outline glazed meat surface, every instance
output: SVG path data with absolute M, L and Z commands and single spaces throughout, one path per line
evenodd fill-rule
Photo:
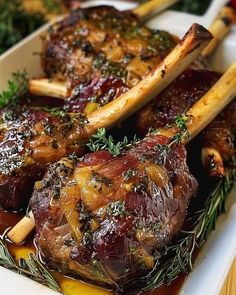
M 162 92 L 151 102 L 141 110 L 135 115 L 136 128 L 139 135 L 144 136 L 148 133 L 149 129 L 157 129 L 165 126 L 174 122 L 176 116 L 184 114 L 188 109 L 192 106 L 211 88 L 220 77 L 220 74 L 212 71 L 201 69 L 188 69 L 179 77 L 166 89 Z
M 98 77 L 91 80 L 88 84 L 84 85 L 80 84 L 73 92 L 73 95 L 69 99 L 65 100 L 64 106 L 64 110 L 71 112 L 83 112 L 88 115 L 121 95 L 126 92 L 129 88 L 121 79 L 117 78 L 110 76 L 112 77 Z
M 232 158 L 235 154 L 235 146 L 236 124 L 236 98 L 234 101 L 229 104 L 224 111 L 222 111 L 218 117 L 203 131 L 203 147 L 207 147 L 216 149 L 220 154 L 224 160 L 228 160 Z
M 87 139 L 82 117 L 81 126 L 79 123 L 80 114 L 74 114 L 74 119 L 62 112 L 63 117 L 52 115 L 44 111 L 27 110 L 7 111 L 6 109 L 2 114 L 0 146 L 2 152 L 0 158 L 1 163 L 0 186 L 0 205 L 7 209 L 17 209 L 29 199 L 32 189 L 34 181 L 39 179 L 45 171 L 47 164 L 57 161 L 73 152 L 77 153 L 81 153 L 81 146 Z M 177 115 L 181 115 L 199 99 L 216 81 L 220 75 L 210 71 L 189 69 L 177 79 L 152 102 L 135 116 L 136 128 L 140 136 L 145 136 L 150 128 L 159 128 L 172 123 Z M 234 152 L 235 120 L 235 101 L 203 132 L 203 146 L 212 147 L 219 151 L 224 159 L 230 158 Z M 88 114 L 92 111 L 94 106 L 90 109 L 91 104 L 87 106 L 87 101 L 98 92 L 101 94 L 99 100 L 102 105 L 102 99 L 106 99 L 110 100 L 109 94 L 119 93 L 126 90 L 125 86 L 119 81 L 112 78 L 94 80 L 92 85 L 81 88 L 75 99 L 67 103 L 67 110 L 83 110 Z
M 112 76 L 120 79 L 129 87 L 136 85 L 138 81 L 157 66 L 160 62 L 171 50 L 176 45 L 177 39 L 165 32 L 151 30 L 141 24 L 132 13 L 125 11 L 119 11 L 112 7 L 108 6 L 100 6 L 83 9 L 79 9 L 71 13 L 68 17 L 52 26 L 49 31 L 44 44 L 44 50 L 42 60 L 44 69 L 48 77 L 67 81 L 69 87 L 90 82 L 93 78 Z
M 0 152 L 0 205 L 6 209 L 18 209 L 28 201 L 32 191 L 34 181 L 40 179 L 45 172 L 48 163 L 52 163 L 73 152 L 80 152 L 82 148 L 81 145 L 85 132 L 83 129 L 83 123 L 77 118 L 76 122 L 70 117 L 66 115 L 61 116 L 57 115 L 52 115 L 44 111 L 38 110 L 20 108 L 18 109 L 6 109 L 1 112 Z
M 220 77 L 221 75 L 213 71 L 201 69 L 188 69 L 165 90 L 161 93 L 155 99 L 136 114 L 134 118 L 137 133 L 141 136 L 145 136 L 150 129 L 158 129 L 174 122 L 176 116 L 183 114 L 213 86 Z M 222 160 L 227 161 L 233 157 L 235 153 L 236 113 L 236 99 L 214 120 L 202 133 L 201 136 L 202 147 L 216 150 L 222 158 Z M 218 162 L 210 152 L 204 164 L 210 176 L 221 176 L 219 165 L 224 165 L 224 163 Z
M 64 159 L 57 163 L 50 166 L 42 181 L 36 182 L 31 205 L 36 220 L 37 236 L 37 245 L 44 260 L 52 266 L 60 268 L 63 272 L 77 275 L 90 280 L 113 285 L 126 282 L 130 279 L 150 271 L 159 257 L 159 252 L 181 228 L 189 201 L 195 195 L 197 188 L 197 182 L 188 169 L 186 162 L 186 151 L 182 145 L 173 145 L 166 159 L 162 159 L 160 149 L 170 141 L 166 136 L 151 135 L 125 152 L 120 156 L 114 158 L 106 151 L 101 151 L 86 155 L 81 161 Z

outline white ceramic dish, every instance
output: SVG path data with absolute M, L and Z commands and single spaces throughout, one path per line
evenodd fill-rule
M 236 188 L 231 194 L 228 203 L 228 213 L 220 217 L 217 223 L 216 231 L 212 234 L 206 245 L 203 248 L 194 266 L 194 271 L 189 276 L 179 294 L 188 295 L 217 295 L 219 292 L 234 258 L 236 253 L 236 236 L 235 232 L 236 216 Z M 5 88 L 7 84 L 7 80 L 11 78 L 11 73 L 20 70 L 26 69 L 31 76 L 37 76 L 42 74 L 39 57 L 36 53 L 41 51 L 41 37 L 47 29 L 46 25 L 1 56 L 0 57 L 0 91 Z M 168 11 L 159 16 L 152 19 L 149 23 L 150 27 L 168 30 L 178 35 L 182 35 L 193 22 L 198 22 L 206 26 L 208 26 L 218 6 L 226 2 L 225 0 L 220 1 L 216 0 L 205 15 L 201 17 L 178 12 Z M 26 278 L 0 267 L 0 295 L 4 294 L 31 295 L 52 295 L 56 293 Z M 231 63 L 236 60 L 236 31 L 231 33 L 218 49 L 211 60 L 213 68 L 222 71 Z M 124 1 L 112 1 L 112 4 L 121 9 L 130 9 L 135 5 Z M 90 1 L 90 4 L 111 4 L 111 1 Z M 93 295 L 82 293 L 78 289 L 78 295 Z

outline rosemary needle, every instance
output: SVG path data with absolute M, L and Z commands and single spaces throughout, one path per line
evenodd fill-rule
M 191 220 L 191 224 L 193 224 L 192 230 L 188 231 L 183 231 L 181 232 L 178 240 L 163 251 L 163 257 L 167 259 L 156 266 L 150 274 L 137 280 L 134 280 L 127 285 L 123 287 L 124 294 L 135 294 L 135 291 L 150 291 L 164 284 L 169 284 L 181 274 L 190 272 L 193 267 L 193 254 L 194 250 L 199 248 L 208 238 L 211 233 L 215 228 L 216 221 L 219 215 L 225 212 L 225 204 L 228 196 L 236 181 L 236 168 L 233 168 L 227 170 L 225 177 L 221 179 L 209 195 L 201 211 L 195 213 Z M 231 167 L 236 167 L 236 159 L 234 159 L 234 165 Z
M 55 280 L 52 276 L 39 260 L 34 253 L 29 254 L 28 258 L 26 259 L 21 258 L 18 263 L 15 261 L 8 250 L 7 246 L 2 238 L 0 238 L 0 265 L 4 267 L 12 270 L 18 273 L 28 277 L 34 280 L 39 283 L 44 285 L 50 288 L 55 291 L 61 292 L 60 288 Z

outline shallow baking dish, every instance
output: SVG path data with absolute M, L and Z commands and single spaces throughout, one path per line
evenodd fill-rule
M 179 294 L 190 295 L 215 295 L 219 293 L 225 278 L 235 257 L 236 251 L 236 236 L 235 232 L 236 216 L 236 187 L 231 193 L 227 203 L 227 213 L 223 215 L 218 219 L 216 229 L 201 250 L 195 263 L 193 272 L 187 278 Z M 40 57 L 38 53 L 41 51 L 41 38 L 46 32 L 48 25 L 46 25 L 0 56 L 0 91 L 4 89 L 13 72 L 20 70 L 26 69 L 30 76 L 38 76 L 42 75 L 42 70 L 40 66 Z M 153 28 L 166 30 L 181 36 L 192 23 L 197 22 L 208 27 L 219 6 L 228 1 L 220 0 L 222 1 L 213 1 L 205 15 L 201 16 L 197 16 L 179 12 L 167 11 L 161 15 L 153 18 L 149 21 L 148 25 Z M 0 267 L 0 294 L 37 295 L 52 295 L 57 293 L 26 278 Z M 211 65 L 215 70 L 222 71 L 229 66 L 232 62 L 236 60 L 236 30 L 234 27 L 233 31 L 219 47 L 211 59 Z M 126 1 L 112 1 L 112 4 L 119 9 L 132 9 L 136 4 Z M 111 5 L 111 1 L 88 1 L 84 6 L 106 4 Z M 78 295 L 91 295 L 93 294 L 78 289 Z M 101 291 L 97 290 L 95 294 L 108 294 Z

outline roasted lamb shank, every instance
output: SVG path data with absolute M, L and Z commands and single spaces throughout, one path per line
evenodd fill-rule
M 197 181 L 190 173 L 186 164 L 186 154 L 185 149 L 181 142 L 186 143 L 189 139 L 188 135 L 196 136 L 222 109 L 225 105 L 231 101 L 236 93 L 235 82 L 235 76 L 236 66 L 234 65 L 202 98 L 186 112 L 189 120 L 184 129 L 185 136 L 179 138 L 181 126 L 167 127 L 160 129 L 117 157 L 112 157 L 106 150 L 86 155 L 85 158 L 72 160 L 65 158 L 50 167 L 42 181 L 36 183 L 31 203 L 31 207 L 36 221 L 37 234 L 36 238 L 38 247 L 43 259 L 53 266 L 58 267 L 64 272 L 76 274 L 93 281 L 113 285 L 122 284 L 151 270 L 159 258 L 159 251 L 169 242 L 182 226 L 189 201 L 196 192 L 197 188 Z M 221 90 L 222 96 L 217 96 Z
M 127 282 L 130 279 L 144 274 L 151 270 L 159 256 L 159 252 L 181 228 L 189 201 L 197 191 L 197 182 L 188 169 L 186 162 L 186 151 L 182 145 L 172 146 L 163 165 L 159 148 L 170 141 L 166 136 L 151 135 L 118 158 L 114 158 L 106 151 L 98 152 L 86 155 L 82 161 L 71 161 L 66 158 L 51 166 L 42 181 L 36 182 L 34 193 L 31 200 L 31 206 L 36 220 L 37 232 L 37 242 L 41 255 L 51 266 L 58 267 L 63 271 L 80 275 L 84 278 L 99 282 L 113 285 Z
M 136 85 L 145 75 L 155 68 L 169 52 L 173 49 L 177 42 L 177 39 L 167 32 L 152 30 L 141 24 L 138 18 L 130 12 L 124 11 L 122 12 L 110 6 L 100 6 L 83 9 L 79 9 L 71 13 L 68 17 L 52 26 L 47 36 L 44 46 L 42 61 L 45 72 L 50 79 L 67 81 L 68 87 L 80 84 L 85 84 L 96 78 L 97 79 L 112 76 L 123 81 L 129 87 Z
M 74 151 L 77 152 L 81 147 L 96 130 L 101 127 L 109 127 L 113 126 L 118 122 L 127 118 L 143 106 L 173 81 L 194 60 L 211 38 L 209 32 L 199 25 L 194 25 L 185 37 L 154 71 L 150 72 L 146 77 L 135 86 L 116 99 L 112 101 L 88 116 L 87 121 L 80 113 L 74 114 L 62 114 L 62 118 L 57 115 L 48 113 L 44 111 L 22 110 L 18 111 L 13 110 L 16 114 L 16 118 L 7 118 L 8 111 L 3 111 L 3 121 L 1 127 L 1 144 L 3 152 L 0 157 L 3 164 L 0 168 L 0 198 L 7 209 L 12 208 L 17 209 L 16 205 L 22 204 L 20 199 L 12 201 L 9 199 L 19 198 L 20 193 L 24 185 L 32 189 L 35 178 L 40 177 L 41 173 L 37 172 L 35 167 L 40 167 L 40 171 L 46 171 L 47 165 L 56 161 L 63 157 L 67 156 Z M 30 182 L 28 175 L 28 171 L 34 171 L 35 175 Z M 27 129 L 27 136 L 23 135 L 21 133 Z M 11 164 L 16 158 L 17 165 Z M 18 142 L 20 137 L 21 142 L 19 146 Z M 165 69 L 165 76 L 162 75 Z
M 84 129 L 85 119 L 79 114 L 71 116 L 62 113 L 60 117 L 41 110 L 36 110 L 28 108 L 24 111 L 21 107 L 14 109 L 7 109 L 2 111 L 1 133 L 0 140 L 0 148 L 1 152 L 0 159 L 0 205 L 6 209 L 16 209 L 21 207 L 29 199 L 34 181 L 41 178 L 45 171 L 47 164 L 60 160 L 64 156 L 74 152 L 80 154 L 82 151 L 82 145 L 83 141 L 86 137 L 86 133 Z M 78 134 L 77 138 L 72 134 Z
M 44 68 L 50 79 L 67 81 L 66 89 L 71 87 L 69 71 L 65 70 L 62 75 L 61 67 L 56 67 L 56 74 L 46 68 L 48 59 L 54 64 L 64 63 L 64 57 L 71 64 L 83 66 L 83 62 L 73 62 L 81 57 L 76 53 L 83 50 L 83 42 L 88 43 L 96 49 L 90 53 L 89 70 L 85 73 L 85 78 L 78 79 L 76 89 L 69 99 L 65 101 L 64 108 L 69 111 L 84 111 L 87 115 L 126 91 L 144 77 L 149 70 L 157 65 L 174 45 L 177 39 L 165 32 L 150 30 L 141 24 L 139 18 L 129 12 L 122 13 L 113 8 L 104 6 L 98 9 L 78 10 L 73 13 L 73 22 L 71 22 L 72 16 L 54 26 L 45 43 L 43 59 Z M 206 92 L 219 75 L 210 71 L 189 71 L 176 80 L 167 92 L 160 94 L 154 102 L 149 105 L 136 116 L 138 129 L 144 137 L 149 128 L 155 128 L 171 121 L 177 115 L 182 113 Z M 224 142 L 215 140 L 214 132 L 205 131 L 203 140 L 204 146 L 202 156 L 204 165 L 209 172 L 209 176 L 221 176 L 225 173 L 223 161 L 229 157 L 225 156 L 220 145 L 232 153 L 233 148 L 232 144 L 234 133 L 226 129 L 224 134 L 219 137 L 224 138 Z M 215 37 L 203 52 L 203 56 L 208 56 L 219 42 L 228 32 L 235 16 L 230 8 L 223 8 L 219 15 L 209 29 Z M 86 25 L 86 33 L 79 35 L 80 41 L 77 48 L 72 48 L 68 54 L 56 54 L 62 52 L 57 48 L 68 48 L 68 40 L 74 40 L 78 29 L 84 28 Z M 105 39 L 98 45 L 92 37 L 93 31 L 87 28 L 88 22 L 91 27 L 103 32 Z M 93 67 L 101 53 L 104 58 L 102 64 L 99 68 Z M 55 37 L 60 34 L 64 37 L 67 47 Z M 55 58 L 47 59 L 47 50 L 52 51 Z M 132 83 L 126 81 L 131 76 L 135 78 Z M 37 93 L 37 80 L 36 89 L 32 86 L 33 92 Z M 86 16 L 86 21 L 78 15 Z M 131 56 L 129 60 L 125 59 L 127 55 Z M 136 34 L 126 34 L 131 31 Z M 117 52 L 121 53 L 117 59 Z M 63 93 L 70 93 L 65 89 Z M 111 43 L 110 48 L 106 43 Z M 133 45 L 139 45 L 139 49 Z M 133 52 L 129 51 L 132 46 Z M 204 82 L 201 85 L 201 78 Z M 108 71 L 110 75 L 107 79 Z M 127 14 L 127 18 L 123 17 Z M 112 14 L 112 22 L 110 17 Z

